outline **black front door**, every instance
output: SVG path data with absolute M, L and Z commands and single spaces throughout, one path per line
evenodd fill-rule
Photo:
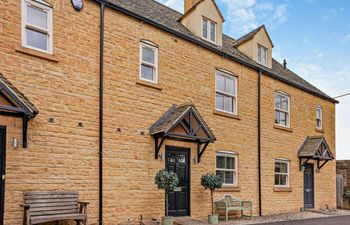
M 3 225 L 4 215 L 4 209 L 5 185 L 5 180 L 6 152 L 6 127 L 0 126 L 0 177 L 1 181 L 0 188 L 0 225 Z
M 314 208 L 314 168 L 313 164 L 305 164 L 304 179 L 304 208 Z
M 175 172 L 177 174 L 179 181 L 178 187 L 174 191 L 168 192 L 168 199 L 169 205 L 168 212 L 169 216 L 190 216 L 190 163 L 189 159 L 190 149 L 174 147 L 170 147 L 166 146 L 166 166 L 167 170 Z

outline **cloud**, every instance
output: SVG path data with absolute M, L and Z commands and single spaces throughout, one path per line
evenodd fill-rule
M 323 18 L 321 18 L 324 23 L 327 23 L 333 21 L 333 19 L 337 17 L 338 13 L 339 12 L 335 9 L 330 9 L 326 11 L 321 11 L 322 17 Z
M 344 42 L 350 42 L 350 34 L 348 34 L 344 36 L 343 39 Z
M 157 1 L 179 12 L 183 13 L 184 9 L 184 0 L 159 0 Z
M 317 58 L 319 59 L 324 57 L 324 53 L 321 52 L 317 54 L 316 57 Z
M 283 23 L 287 21 L 287 9 L 288 5 L 286 4 L 281 4 L 276 6 L 273 18 L 275 20 L 279 23 Z
M 221 2 L 224 10 L 226 10 L 225 17 L 227 22 L 223 25 L 229 27 L 230 34 L 236 37 L 241 36 L 263 24 L 267 25 L 272 30 L 277 24 L 281 24 L 287 21 L 288 17 L 288 6 L 286 3 L 280 4 L 270 1 L 244 0 L 222 0 Z

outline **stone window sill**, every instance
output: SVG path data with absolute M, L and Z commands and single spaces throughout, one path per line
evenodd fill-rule
M 273 191 L 276 192 L 292 192 L 292 189 L 289 187 L 274 187 Z
M 161 91 L 162 89 L 162 87 L 158 84 L 153 83 L 142 80 L 141 79 L 137 79 L 136 82 L 136 84 L 147 87 L 149 87 L 154 89 L 159 90 Z
M 215 191 L 218 192 L 239 192 L 241 191 L 239 187 L 233 186 L 224 186 L 220 189 Z
M 224 116 L 227 117 L 239 120 L 241 120 L 241 117 L 238 115 L 233 114 L 221 111 L 215 110 L 212 112 L 216 115 Z
M 277 126 L 275 123 L 274 128 L 277 129 L 288 132 L 293 132 L 293 130 L 291 128 L 285 127 L 278 125 Z
M 59 62 L 58 58 L 54 55 L 53 55 L 46 53 L 40 52 L 32 49 L 21 47 L 23 46 L 19 46 L 15 48 L 15 51 L 20 53 L 36 57 L 50 61 L 57 63 Z
M 324 133 L 325 131 L 323 129 L 315 128 L 316 132 Z

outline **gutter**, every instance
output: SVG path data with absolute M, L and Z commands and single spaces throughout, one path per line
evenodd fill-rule
M 179 32 L 169 28 L 163 25 L 131 11 L 122 7 L 105 0 L 92 0 L 96 2 L 103 3 L 109 7 L 125 14 L 132 17 L 159 28 L 176 36 L 186 40 L 194 43 L 200 46 L 218 54 L 225 58 L 227 58 L 242 64 L 252 69 L 263 72 L 267 75 L 278 80 L 302 90 L 316 96 L 334 103 L 339 103 L 338 101 L 330 97 L 324 96 L 303 87 L 297 84 L 291 82 L 281 77 L 279 77 L 264 68 L 244 61 L 232 55 L 230 55 L 212 46 L 206 44 L 192 37 L 190 37 Z
M 100 4 L 100 60 L 99 81 L 99 221 L 98 219 L 99 225 L 103 225 L 103 92 L 104 62 L 104 17 L 105 5 L 104 1 L 101 1 Z
M 261 70 L 259 70 L 258 79 L 258 187 L 259 205 L 259 216 L 262 216 L 262 193 L 261 174 L 261 78 L 262 74 Z

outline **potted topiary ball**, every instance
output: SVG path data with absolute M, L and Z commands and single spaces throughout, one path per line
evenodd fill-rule
M 155 177 L 155 184 L 157 185 L 158 189 L 164 190 L 165 192 L 165 198 L 166 208 L 165 217 L 162 218 L 162 224 L 165 225 L 173 225 L 173 217 L 169 217 L 168 214 L 168 196 L 167 192 L 172 191 L 177 187 L 178 183 L 178 178 L 176 173 L 163 169 L 158 172 Z
M 223 184 L 223 183 L 222 179 L 218 176 L 214 174 L 210 173 L 206 173 L 208 174 L 203 175 L 201 179 L 201 184 L 206 190 L 209 189 L 211 194 L 211 207 L 212 211 L 211 215 L 208 215 L 208 222 L 211 224 L 217 224 L 218 222 L 218 215 L 216 214 L 214 214 L 213 197 L 213 192 L 216 190 L 221 188 Z

